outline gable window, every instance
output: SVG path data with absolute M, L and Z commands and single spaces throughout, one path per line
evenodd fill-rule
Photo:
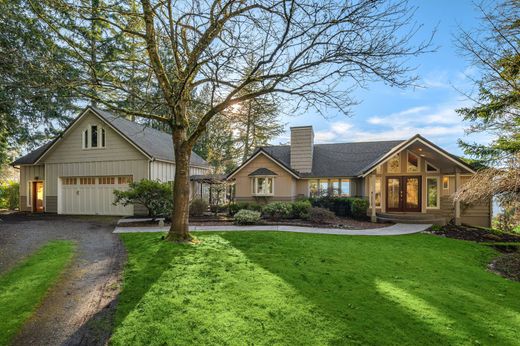
M 253 179 L 253 194 L 259 196 L 264 196 L 273 195 L 274 191 L 274 178 L 272 177 L 257 177 Z
M 98 125 L 91 125 L 83 131 L 82 136 L 82 143 L 83 149 L 96 148 L 105 148 L 106 144 L 106 130 L 102 127 Z
M 428 162 L 426 162 L 426 171 L 430 173 L 440 172 L 439 171 L 439 169 L 437 167 L 433 165 Z
M 414 154 L 410 152 L 407 152 L 407 172 L 418 172 L 420 171 L 419 166 L 419 157 Z
M 440 195 L 439 192 L 439 178 L 437 177 L 427 177 L 426 179 L 427 197 L 427 208 L 433 208 L 431 209 L 439 208 L 440 203 L 439 202 Z
M 400 154 L 396 154 L 396 155 L 389 159 L 388 163 L 387 164 L 387 169 L 389 173 L 399 173 L 401 172 L 400 163 Z

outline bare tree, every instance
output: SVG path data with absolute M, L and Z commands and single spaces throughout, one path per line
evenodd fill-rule
M 119 57 L 117 61 L 96 61 L 97 65 L 105 66 L 97 76 L 97 95 L 84 94 L 115 111 L 162 122 L 171 128 L 176 167 L 174 187 L 174 204 L 172 214 L 172 224 L 167 240 L 186 241 L 190 239 L 188 229 L 189 159 L 192 148 L 215 116 L 233 105 L 264 95 L 275 94 L 302 113 L 311 106 L 319 111 L 332 107 L 347 113 L 353 102 L 351 91 L 373 80 L 379 80 L 393 86 L 403 87 L 411 85 L 415 81 L 407 59 L 427 51 L 431 37 L 414 46 L 409 43 L 420 28 L 412 20 L 413 12 L 406 0 L 339 0 L 323 1 L 301 0 L 163 0 L 141 0 L 140 9 L 106 1 L 97 8 L 98 17 L 89 16 L 89 6 L 61 0 L 46 0 L 37 2 L 32 0 L 32 9 L 54 31 L 56 39 L 73 48 L 78 45 L 74 33 L 62 19 L 64 13 L 75 21 L 96 21 L 104 24 L 99 35 L 108 45 L 112 36 L 123 35 L 139 40 L 146 52 L 144 59 Z M 140 70 L 150 72 L 150 82 L 137 93 L 128 89 L 121 79 L 131 62 L 139 64 Z M 210 86 L 212 105 L 195 119 L 188 116 L 193 92 L 205 86 Z M 133 100 L 141 100 L 142 106 L 139 110 L 122 107 L 117 101 L 127 93 L 133 93 Z M 85 65 L 85 74 L 68 83 L 72 86 L 89 83 L 88 72 L 89 67 Z M 70 49 L 71 58 L 82 64 L 88 61 L 82 52 Z M 143 24 L 143 30 L 127 23 L 138 21 Z M 245 69 L 251 56 L 255 57 L 251 68 Z M 254 92 L 244 92 L 250 84 L 255 84 Z

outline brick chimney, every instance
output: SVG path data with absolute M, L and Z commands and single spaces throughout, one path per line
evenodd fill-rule
M 313 155 L 314 135 L 312 126 L 301 126 L 299 127 L 291 127 L 290 156 L 290 163 L 292 168 L 301 173 L 310 173 L 312 170 Z

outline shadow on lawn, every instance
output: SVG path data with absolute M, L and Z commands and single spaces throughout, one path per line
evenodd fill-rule
M 518 284 L 507 281 L 486 271 L 482 264 L 484 258 L 490 257 L 490 251 L 478 249 L 469 251 L 472 244 L 456 242 L 431 236 L 405 236 L 382 238 L 345 237 L 340 239 L 333 236 L 318 238 L 312 235 L 282 236 L 264 233 L 245 238 L 234 233 L 221 233 L 220 235 L 245 254 L 250 260 L 288 283 L 320 309 L 342 329 L 340 334 L 347 340 L 365 343 L 412 344 L 420 343 L 433 344 L 487 343 L 494 344 L 516 344 L 519 336 L 515 328 L 520 320 L 518 309 Z

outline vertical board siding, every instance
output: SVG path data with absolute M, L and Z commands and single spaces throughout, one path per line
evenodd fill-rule
M 175 176 L 175 164 L 167 162 L 159 161 L 154 161 L 150 163 L 151 167 L 150 172 L 151 174 L 150 179 L 154 180 L 158 180 L 164 182 L 173 181 Z M 200 167 L 190 166 L 190 175 L 200 175 L 209 174 L 209 169 Z
M 22 165 L 20 168 L 20 196 L 27 196 L 27 182 L 37 177 L 41 180 L 45 180 L 45 166 L 43 165 L 28 166 Z

